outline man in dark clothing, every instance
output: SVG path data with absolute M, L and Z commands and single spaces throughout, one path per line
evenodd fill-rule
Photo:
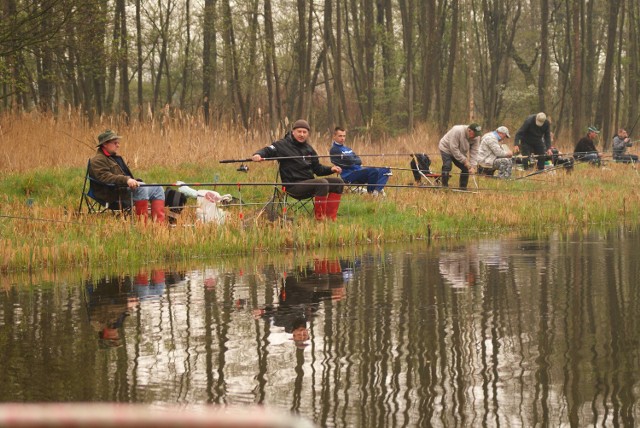
M 638 156 L 633 154 L 626 153 L 627 147 L 632 147 L 632 142 L 631 142 L 627 132 L 624 128 L 620 128 L 616 134 L 613 139 L 613 157 L 614 161 L 624 163 L 633 163 L 638 162 Z
M 117 203 L 122 206 L 126 204 L 130 192 L 134 202 L 136 215 L 145 221 L 148 215 L 149 200 L 151 205 L 151 212 L 154 220 L 160 223 L 165 221 L 165 193 L 161 186 L 140 186 L 145 184 L 135 178 L 122 157 L 118 154 L 121 137 L 111 130 L 106 130 L 98 136 L 98 143 L 96 155 L 90 161 L 89 176 L 97 182 L 92 183 L 92 187 L 97 198 L 109 203 Z
M 525 120 L 523 124 L 517 132 L 515 136 L 515 141 L 514 154 L 520 153 L 525 156 L 530 156 L 533 152 L 537 157 L 537 169 L 540 170 L 544 169 L 544 164 L 546 159 L 545 154 L 551 157 L 552 153 L 550 149 L 552 143 L 550 132 L 550 123 L 545 113 L 541 112 L 537 114 L 528 116 Z M 528 161 L 525 161 L 525 168 L 528 168 Z
M 335 173 L 340 174 L 343 170 L 337 166 L 330 167 L 320 164 L 317 153 L 307 141 L 310 129 L 307 120 L 298 120 L 294 124 L 291 132 L 286 133 L 285 137 L 258 151 L 251 157 L 255 163 L 270 158 L 278 158 L 280 177 L 285 186 L 287 193 L 297 199 L 302 199 L 314 196 L 314 213 L 317 220 L 328 218 L 335 221 L 343 189 L 344 181 L 339 177 L 315 178 L 315 176 L 327 176 Z
M 574 157 L 576 161 L 589 162 L 598 166 L 599 166 L 601 162 L 602 154 L 598 152 L 595 146 L 594 141 L 599 132 L 600 131 L 596 128 L 592 126 L 588 128 L 587 135 L 579 140 L 574 149 Z

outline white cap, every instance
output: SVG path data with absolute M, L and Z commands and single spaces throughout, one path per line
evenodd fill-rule
M 541 112 L 536 115 L 536 125 L 540 127 L 543 126 L 543 125 L 547 118 L 546 114 L 543 112 Z
M 508 128 L 504 126 L 501 126 L 497 128 L 496 131 L 497 132 L 505 134 L 507 138 L 510 138 L 510 136 Z

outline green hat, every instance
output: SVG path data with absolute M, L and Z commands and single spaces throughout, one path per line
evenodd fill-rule
M 474 131 L 476 137 L 480 135 L 481 133 L 481 127 L 480 125 L 476 123 L 473 123 L 468 126 L 468 129 L 470 129 L 473 131 Z
M 123 137 L 116 135 L 118 134 L 111 130 L 106 130 L 98 136 L 98 147 L 108 142 L 113 140 L 122 138 Z
M 588 127 L 588 132 L 592 132 L 596 134 L 599 134 L 600 132 L 595 126 L 592 126 Z

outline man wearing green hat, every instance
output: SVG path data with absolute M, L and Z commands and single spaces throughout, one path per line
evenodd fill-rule
M 438 145 L 442 159 L 442 187 L 448 187 L 449 176 L 452 169 L 452 163 L 458 167 L 461 171 L 459 186 L 462 189 L 466 189 L 469 178 L 469 174 L 474 174 L 476 170 L 481 131 L 480 125 L 476 123 L 468 125 L 455 125 L 443 136 Z
M 157 222 L 164 222 L 165 193 L 161 186 L 143 186 L 143 182 L 135 179 L 123 158 L 118 154 L 121 136 L 111 130 L 105 130 L 98 138 L 97 152 L 90 162 L 89 176 L 96 181 L 92 185 L 96 198 L 112 204 L 117 204 L 121 207 L 126 207 L 131 196 L 134 202 L 135 212 L 138 217 L 145 220 L 148 216 L 148 208 L 150 202 L 152 217 Z
M 601 162 L 602 154 L 597 151 L 594 141 L 600 132 L 596 127 L 590 126 L 586 135 L 579 140 L 574 149 L 574 157 L 576 161 L 589 162 L 599 166 Z

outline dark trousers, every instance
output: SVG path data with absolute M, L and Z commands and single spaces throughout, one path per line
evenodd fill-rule
M 528 156 L 532 154 L 537 155 L 537 170 L 543 170 L 547 159 L 544 155 L 546 154 L 546 148 L 543 142 L 541 141 L 536 144 L 525 143 L 523 142 L 520 146 L 520 151 L 523 156 Z M 525 169 L 529 167 L 528 159 L 525 158 Z
M 325 196 L 329 193 L 333 193 L 342 194 L 344 182 L 341 178 L 333 177 L 329 177 L 327 178 L 319 178 L 306 180 L 286 186 L 286 193 L 297 199 L 303 199 L 318 196 Z
M 456 159 L 451 155 L 447 153 L 441 151 L 442 163 L 442 175 L 441 179 L 443 187 L 448 187 L 448 183 L 453 164 L 461 170 L 459 185 L 460 188 L 464 189 L 467 187 L 469 178 L 469 169 L 461 162 Z

